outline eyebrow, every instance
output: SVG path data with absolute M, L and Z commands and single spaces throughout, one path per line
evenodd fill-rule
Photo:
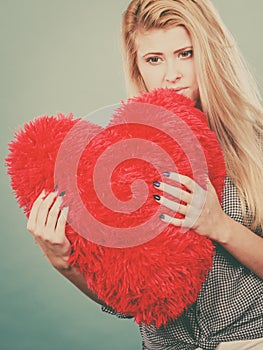
M 173 53 L 176 54 L 180 52 L 189 49 L 187 50 L 192 49 L 194 48 L 191 46 L 187 46 L 182 48 L 181 48 L 174 51 Z M 163 53 L 161 52 L 149 52 L 147 53 L 142 56 L 143 58 L 148 55 L 163 55 Z

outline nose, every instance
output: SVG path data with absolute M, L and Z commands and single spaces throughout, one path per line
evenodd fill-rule
M 178 64 L 178 63 L 174 62 L 167 62 L 167 64 L 165 76 L 165 81 L 169 83 L 174 83 L 181 79 L 183 75 Z

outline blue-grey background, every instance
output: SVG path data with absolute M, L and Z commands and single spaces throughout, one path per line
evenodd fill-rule
M 59 111 L 64 113 L 73 112 L 75 116 L 84 116 L 100 107 L 115 103 L 126 97 L 122 72 L 119 37 L 121 16 L 129 1 L 125 0 L 30 0 L 0 0 L 0 83 L 1 135 L 0 139 L 1 151 L 1 200 L 0 291 L 0 349 L 5 350 L 80 350 L 88 349 L 103 350 L 135 350 L 141 348 L 138 328 L 133 321 L 122 321 L 101 312 L 99 307 L 89 300 L 59 274 L 48 264 L 26 229 L 26 218 L 16 204 L 3 163 L 7 153 L 7 143 L 11 140 L 16 129 L 35 117 L 44 114 L 55 114 Z M 232 31 L 252 69 L 253 73 L 262 89 L 263 85 L 263 65 L 262 24 L 263 4 L 262 0 L 216 0 L 214 2 L 226 23 Z

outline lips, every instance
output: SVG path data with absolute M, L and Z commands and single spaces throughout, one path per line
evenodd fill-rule
M 177 88 L 174 90 L 178 93 L 182 93 L 188 88 L 184 87 L 179 87 L 181 88 Z

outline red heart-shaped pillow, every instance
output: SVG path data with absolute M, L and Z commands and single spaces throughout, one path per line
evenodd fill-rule
M 137 323 L 152 324 L 159 327 L 178 317 L 195 301 L 212 263 L 214 247 L 211 241 L 189 229 L 186 233 L 177 227 L 163 223 L 159 218 L 160 213 L 175 214 L 153 201 L 152 195 L 156 192 L 151 184 L 155 181 L 163 181 L 163 171 L 174 171 L 191 177 L 200 185 L 205 187 L 207 174 L 221 199 L 225 173 L 224 159 L 215 134 L 209 128 L 204 114 L 196 108 L 190 100 L 169 89 L 158 89 L 122 103 L 115 111 L 106 129 L 82 119 L 73 119 L 72 114 L 66 117 L 61 114 L 56 117 L 43 116 L 32 121 L 15 134 L 15 140 L 9 144 L 10 153 L 6 161 L 11 179 L 11 184 L 19 204 L 28 216 L 35 200 L 42 190 L 53 191 L 55 186 L 67 193 L 63 198 L 64 204 L 70 207 L 66 234 L 71 243 L 72 249 L 70 263 L 79 267 L 86 279 L 89 288 L 95 292 L 99 298 L 116 310 L 134 317 Z

